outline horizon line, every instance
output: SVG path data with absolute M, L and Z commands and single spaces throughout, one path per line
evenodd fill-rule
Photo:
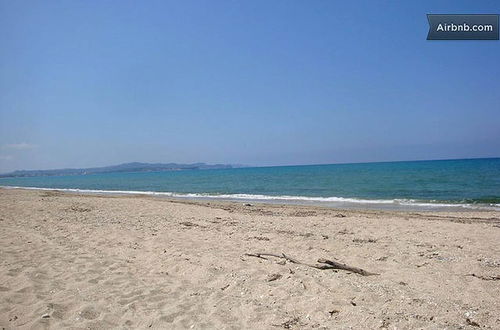
M 238 166 L 229 169 L 244 168 L 258 168 L 281 167 L 308 166 L 346 165 L 359 164 L 397 163 L 404 162 L 415 162 L 438 161 L 476 160 L 485 159 L 500 159 L 500 156 L 494 156 L 492 157 L 483 157 L 461 158 L 424 159 L 408 160 L 397 160 L 375 161 L 346 162 L 330 163 L 302 164 L 269 165 L 250 165 L 234 163 L 219 163 L 221 162 L 213 163 L 198 162 L 188 163 L 166 162 L 165 163 L 159 162 L 147 162 L 133 161 L 116 164 L 102 166 L 98 166 L 77 168 L 68 167 L 64 168 L 38 169 L 33 169 L 29 170 L 25 169 L 19 169 L 8 172 L 0 173 L 0 175 L 12 174 L 17 171 L 46 171 L 69 170 L 79 170 L 101 168 L 137 163 L 142 164 L 167 164 L 190 165 L 196 164 L 215 165 Z M 221 170 L 219 169 L 204 169 L 207 170 Z M 163 172 L 161 171 L 150 171 L 153 172 Z

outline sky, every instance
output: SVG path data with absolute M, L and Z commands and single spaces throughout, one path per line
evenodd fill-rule
M 104 166 L 126 162 L 229 163 L 262 166 L 274 165 L 488 157 L 500 157 L 500 41 L 427 41 L 428 24 L 426 14 L 500 14 L 500 1 L 368 1 L 364 2 L 276 0 L 268 1 L 12 1 L 0 0 L 0 173 L 14 170 Z

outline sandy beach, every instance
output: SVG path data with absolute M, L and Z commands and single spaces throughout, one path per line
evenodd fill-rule
M 441 213 L 409 212 L 356 211 L 285 205 L 266 205 L 224 202 L 200 202 L 140 196 L 104 196 L 10 189 L 0 189 L 0 326 L 4 329 L 107 329 L 111 328 L 196 329 L 314 329 L 414 329 L 455 329 L 500 329 L 500 212 L 477 211 Z M 274 257 L 259 258 L 245 255 L 260 252 L 284 254 L 305 263 L 315 264 L 319 258 L 339 261 L 380 275 L 365 276 L 342 270 L 321 270 Z

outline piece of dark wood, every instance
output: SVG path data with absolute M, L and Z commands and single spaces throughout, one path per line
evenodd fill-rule
M 470 276 L 478 278 L 483 280 L 492 281 L 500 280 L 500 276 L 487 276 L 479 275 L 472 273 L 473 274 L 468 274 L 465 276 Z
M 317 262 L 321 264 L 310 264 L 299 261 L 293 258 L 282 253 L 283 254 L 265 253 L 261 252 L 259 253 L 246 253 L 245 255 L 259 258 L 267 260 L 268 259 L 264 257 L 272 257 L 281 258 L 286 260 L 292 263 L 297 264 L 304 265 L 313 268 L 323 270 L 335 269 L 344 270 L 356 273 L 364 276 L 379 275 L 379 274 L 369 272 L 363 269 L 355 267 L 349 266 L 345 264 L 330 260 L 321 258 Z
M 379 274 L 369 272 L 363 269 L 356 267 L 351 266 L 341 263 L 334 261 L 321 258 L 322 259 L 318 259 L 318 263 L 323 263 L 331 266 L 335 269 L 339 269 L 353 272 L 364 276 L 379 275 Z

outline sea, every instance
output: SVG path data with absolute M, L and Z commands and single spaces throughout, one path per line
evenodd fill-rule
M 0 178 L 0 186 L 9 188 L 14 187 L 23 187 L 33 189 L 52 189 L 82 193 L 101 194 L 137 194 L 203 200 L 222 200 L 266 203 L 316 205 L 341 208 L 399 210 L 427 211 L 440 210 L 458 211 L 473 210 L 500 210 L 500 158 L 416 161 L 293 166 L 249 167 L 226 169 L 167 171 L 155 172 L 115 173 L 82 175 Z

